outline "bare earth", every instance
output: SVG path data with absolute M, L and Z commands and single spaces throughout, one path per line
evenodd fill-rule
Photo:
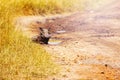
M 77 12 L 79 13 L 74 14 L 71 16 L 64 18 L 55 20 L 55 22 L 50 25 L 51 24 L 47 25 L 50 27 L 54 27 L 54 32 L 58 30 L 64 30 L 67 32 L 60 34 L 54 34 L 52 38 L 54 38 L 62 41 L 62 43 L 58 45 L 44 45 L 45 49 L 53 55 L 54 59 L 55 62 L 60 65 L 62 69 L 61 70 L 59 74 L 57 76 L 51 77 L 48 79 L 46 80 L 120 80 L 120 5 L 120 1 L 114 0 L 112 0 L 114 1 L 107 5 L 102 8 L 95 10 L 88 10 L 83 13 Z

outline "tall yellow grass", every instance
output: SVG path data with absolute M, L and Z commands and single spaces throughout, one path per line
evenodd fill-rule
M 57 71 L 56 65 L 51 61 L 51 56 L 39 45 L 34 43 L 30 40 L 22 35 L 23 34 L 14 30 L 14 26 L 12 24 L 14 17 L 21 15 L 36 15 L 52 13 L 52 14 L 59 13 L 66 11 L 72 11 L 75 6 L 76 8 L 75 4 L 72 3 L 78 0 L 0 0 L 0 80 L 2 79 L 7 80 L 23 80 L 40 79 L 49 75 L 55 74 Z

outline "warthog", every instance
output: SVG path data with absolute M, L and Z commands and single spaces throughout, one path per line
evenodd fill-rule
M 39 31 L 40 29 L 39 37 L 38 35 L 36 39 L 33 39 L 33 41 L 43 44 L 48 44 L 48 42 L 51 37 L 50 33 L 50 29 L 41 28 L 40 26 Z

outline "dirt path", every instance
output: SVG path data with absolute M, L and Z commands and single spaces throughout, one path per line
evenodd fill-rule
M 65 30 L 66 32 L 67 33 L 59 34 L 54 34 L 53 38 L 55 38 L 59 39 L 63 41 L 61 44 L 57 45 L 48 45 L 44 46 L 47 51 L 51 53 L 54 57 L 55 62 L 60 65 L 62 69 L 58 75 L 53 77 L 51 77 L 47 80 L 120 80 L 120 10 L 119 12 L 120 9 L 119 4 L 120 6 L 120 2 L 116 0 L 112 0 L 111 4 L 104 6 L 104 9 L 94 10 L 88 10 L 84 13 L 78 13 L 74 14 L 71 16 L 61 19 L 58 19 L 53 23 L 46 26 L 54 27 L 55 28 L 54 32 L 58 30 Z
M 60 65 L 61 69 L 60 73 L 56 76 L 50 77 L 46 80 L 120 80 L 120 5 L 119 7 L 120 3 L 118 0 L 109 0 L 109 3 L 104 5 L 99 8 L 95 9 L 88 8 L 85 12 L 79 12 L 72 15 L 71 16 L 63 17 L 62 18 L 57 16 L 56 18 L 54 17 L 50 18 L 50 23 L 46 24 L 47 20 L 48 19 L 40 16 L 30 16 L 20 17 L 17 21 L 16 19 L 16 24 L 19 26 L 15 28 L 17 28 L 21 29 L 24 33 L 25 34 L 30 37 L 36 36 L 39 32 L 37 28 L 41 26 L 51 27 L 53 34 L 52 38 L 57 39 L 62 41 L 62 43 L 58 45 L 43 45 L 43 46 L 53 57 L 55 62 L 59 65 Z M 55 32 L 60 30 L 62 30 L 66 31 L 66 32 L 62 34 L 58 34 Z M 36 24 L 39 22 L 41 24 Z M 19 27 L 20 24 L 21 27 Z M 27 26 L 30 25 L 32 26 Z

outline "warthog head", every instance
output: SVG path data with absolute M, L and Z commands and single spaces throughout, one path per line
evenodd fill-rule
M 37 38 L 37 42 L 44 43 L 44 44 L 48 44 L 48 42 L 51 36 L 50 33 L 50 29 L 41 28 L 40 26 L 39 30 L 40 30 L 39 36 Z

